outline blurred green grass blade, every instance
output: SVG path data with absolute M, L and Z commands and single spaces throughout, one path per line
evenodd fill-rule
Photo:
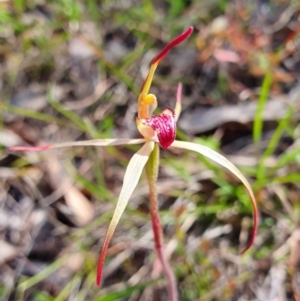
M 185 6 L 185 1 L 183 0 L 168 0 L 168 2 L 170 6 L 168 13 L 169 17 L 175 17 L 179 15 L 183 10 Z
M 87 4 L 88 14 L 96 24 L 97 23 L 100 21 L 101 17 L 99 13 L 99 11 L 98 4 L 96 0 L 87 0 L 86 2 Z
M 63 115 L 68 119 L 74 123 L 77 127 L 83 131 L 83 132 L 88 133 L 91 135 L 96 131 L 92 125 L 88 122 L 83 120 L 80 116 L 69 109 L 65 108 L 61 103 L 57 101 L 54 95 L 53 86 L 50 85 L 48 89 L 47 95 L 48 103 L 56 110 Z
M 106 67 L 122 82 L 126 85 L 128 89 L 132 91 L 137 95 L 139 94 L 140 89 L 137 88 L 134 82 L 131 78 L 132 77 L 127 76 L 127 74 L 117 67 L 114 66 L 109 64 L 105 64 L 105 68 Z
M 277 176 L 271 179 L 264 179 L 263 181 L 259 182 L 258 182 L 253 185 L 255 190 L 261 189 L 263 187 L 270 185 L 270 183 L 285 184 L 289 184 L 294 183 L 298 184 L 300 181 L 300 173 L 292 173 L 282 176 Z
M 94 163 L 92 166 L 93 173 L 95 176 L 96 181 L 97 185 L 101 186 L 102 187 L 106 187 L 106 184 L 104 176 L 104 170 L 103 163 L 100 159 L 96 158 L 99 156 L 97 156 L 99 153 L 101 157 L 103 157 L 102 154 L 103 154 L 101 149 L 97 149 L 95 150 L 92 148 L 88 147 L 86 151 L 92 163 L 93 161 Z
M 71 234 L 72 240 L 76 245 L 80 248 L 82 241 L 83 236 L 88 235 L 93 231 L 94 231 L 104 224 L 109 222 L 111 220 L 113 212 L 112 211 L 108 211 L 103 213 L 93 221 L 91 223 L 84 227 L 76 230 Z M 94 285 L 94 281 L 93 279 L 93 283 Z
M 84 119 L 83 122 L 86 129 L 86 132 L 92 137 L 90 138 L 97 139 L 106 138 L 100 133 L 99 132 L 89 119 Z
M 98 61 L 99 65 L 104 69 L 106 69 L 116 76 L 119 82 L 120 81 L 124 83 L 122 84 L 125 84 L 129 90 L 133 91 L 137 96 L 139 92 L 139 90 L 135 85 L 133 79 L 128 75 L 126 70 L 124 70 L 118 66 L 117 66 L 106 60 L 105 59 L 102 50 L 92 41 L 83 35 L 81 35 L 81 39 L 90 47 L 99 60 Z
M 294 112 L 294 108 L 292 107 L 291 107 L 286 114 L 280 121 L 270 140 L 266 149 L 263 155 L 264 158 L 266 158 L 272 155 L 276 148 L 279 142 L 279 141 L 283 134 L 286 130 L 287 129 L 292 117 L 293 117 Z
M 73 112 L 65 108 L 63 105 L 56 101 L 50 100 L 49 99 L 49 104 L 56 110 L 67 118 L 75 124 L 76 124 L 78 128 L 84 132 L 88 132 L 89 129 L 83 121 L 82 118 Z
M 97 196 L 97 198 L 102 199 L 108 200 L 113 199 L 113 197 L 111 193 L 102 186 L 101 185 L 97 185 L 93 183 L 88 180 L 83 176 L 79 175 L 77 175 L 75 179 L 77 183 L 80 183 L 84 188 L 95 196 Z
M 226 208 L 227 210 L 226 206 L 218 204 L 212 204 L 214 205 L 207 204 L 209 205 L 202 206 L 198 206 L 192 211 L 199 215 L 202 214 L 216 214 L 225 210 Z
M 300 181 L 300 174 L 298 173 L 292 173 L 294 174 L 290 174 L 283 176 L 274 178 L 274 182 L 283 184 L 284 183 L 299 183 Z
M 82 279 L 81 289 L 80 290 L 76 296 L 76 301 L 82 301 L 89 300 L 88 297 L 93 289 L 95 289 L 95 274 L 93 273 L 88 273 L 85 278 Z M 94 272 L 94 267 L 93 270 Z
M 119 81 L 123 82 L 127 87 L 129 89 L 138 95 L 139 91 L 135 85 L 133 79 L 121 68 L 120 67 L 113 64 L 108 61 L 106 61 L 102 52 L 99 48 L 98 45 L 94 44 L 93 42 L 82 35 L 83 36 L 81 36 L 84 42 L 89 46 L 90 46 L 94 53 L 99 59 L 99 64 L 103 69 L 107 69 L 115 75 Z
M 37 301 L 53 301 L 56 299 L 48 294 L 49 293 L 43 292 L 35 292 L 34 295 L 34 300 Z
M 98 184 L 96 184 L 88 180 L 85 176 L 78 174 L 78 172 L 72 164 L 73 163 L 65 161 L 65 165 L 66 167 L 68 172 L 74 177 L 76 183 L 80 184 L 83 187 L 92 194 L 99 199 L 111 200 L 114 199 L 114 198 L 110 191 L 106 189 L 104 185 L 103 186 Z
M 46 278 L 52 274 L 63 265 L 63 264 L 66 260 L 68 256 L 66 255 L 59 258 L 54 262 L 37 274 L 19 284 L 18 289 L 19 291 L 23 292 L 27 289 L 42 281 Z
M 141 60 L 141 58 L 145 51 L 145 49 L 149 49 L 151 45 L 143 43 L 141 46 L 140 44 L 138 48 L 131 51 L 126 55 L 122 62 L 122 64 L 119 68 L 125 70 L 137 61 L 140 62 Z M 137 92 L 139 92 L 138 90 Z
M 35 119 L 51 123 L 55 123 L 62 126 L 66 126 L 72 128 L 77 128 L 74 124 L 70 123 L 71 124 L 66 124 L 66 122 L 56 117 L 39 112 L 36 111 L 23 108 L 14 106 L 9 104 L 2 104 L 4 103 L 0 104 L 0 111 L 5 112 L 5 111 L 11 113 L 17 114 L 21 116 Z
M 261 140 L 262 135 L 263 123 L 263 117 L 262 117 L 265 104 L 268 98 L 270 88 L 272 81 L 272 76 L 271 72 L 267 72 L 265 76 L 262 84 L 260 96 L 258 102 L 258 104 L 254 119 L 253 132 L 253 139 L 254 143 L 258 146 L 258 144 Z
M 9 289 L 8 285 L 5 286 L 1 284 L 0 287 L 0 300 L 4 300 L 4 298 L 8 295 L 9 291 Z
M 266 171 L 265 160 L 274 153 L 275 150 L 278 145 L 283 134 L 286 130 L 287 129 L 292 117 L 293 117 L 294 112 L 294 108 L 290 107 L 284 118 L 281 119 L 270 140 L 265 151 L 260 160 L 259 163 L 257 171 L 257 181 L 260 182 L 264 179 L 266 175 Z
M 143 10 L 144 14 L 150 17 L 154 15 L 155 13 L 154 7 L 153 5 L 153 1 L 151 0 L 143 0 Z
M 282 154 L 282 155 L 278 160 L 274 168 L 275 170 L 293 162 L 294 163 L 299 163 L 300 161 L 300 147 L 297 148 L 288 152 Z
M 78 289 L 78 287 L 81 282 L 81 277 L 77 276 L 75 277 L 73 277 L 69 283 L 64 287 L 60 293 L 55 299 L 55 301 L 61 301 L 68 300 L 68 297 L 77 286 Z
M 117 292 L 113 292 L 109 293 L 104 296 L 93 299 L 92 301 L 113 301 L 118 300 L 122 298 L 129 297 L 133 294 L 131 293 L 142 291 L 146 288 L 154 284 L 159 280 L 157 279 L 158 280 L 154 280 L 147 282 L 146 283 L 134 286 L 125 288 L 124 290 Z
M 23 0 L 13 0 L 13 5 L 15 10 L 19 13 L 23 12 L 25 8 L 25 4 Z

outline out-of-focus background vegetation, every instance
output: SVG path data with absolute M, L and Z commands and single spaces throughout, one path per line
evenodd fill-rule
M 0 145 L 0 290 L 1 300 L 35 300 L 40 301 L 63 300 L 141 300 L 167 300 L 164 278 L 159 276 L 152 266 L 156 260 L 148 211 L 147 185 L 143 176 L 113 237 L 106 264 L 102 289 L 95 287 L 95 269 L 99 250 L 116 202 L 127 163 L 137 147 L 82 147 L 38 153 L 7 151 L 9 145 L 41 145 L 47 143 L 111 137 L 139 137 L 135 124 L 137 94 L 147 73 L 150 61 L 164 45 L 190 25 L 195 26 L 195 32 L 190 39 L 172 51 L 161 63 L 156 73 L 151 92 L 157 95 L 160 109 L 174 106 L 177 83 L 183 82 L 183 113 L 178 124 L 178 139 L 205 144 L 227 156 L 249 178 L 257 197 L 262 220 L 254 247 L 242 257 L 238 253 L 246 244 L 252 229 L 252 208 L 244 189 L 238 181 L 226 172 L 200 156 L 182 151 L 163 151 L 158 188 L 167 254 L 177 278 L 180 300 L 250 300 L 277 301 L 300 300 L 300 201 L 300 130 L 299 126 L 300 98 L 300 5 L 299 1 L 237 0 L 167 0 L 163 1 L 137 0 L 78 1 L 64 0 L 49 1 L 1 0 L 0 5 Z

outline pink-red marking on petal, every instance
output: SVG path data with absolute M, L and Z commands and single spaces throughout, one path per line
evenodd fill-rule
M 163 50 L 153 59 L 151 64 L 154 64 L 158 62 L 166 56 L 172 48 L 179 44 L 189 37 L 192 33 L 194 28 L 192 27 L 194 26 L 190 26 L 187 30 L 167 44 Z
M 9 147 L 8 150 L 13 151 L 24 151 L 39 152 L 47 150 L 51 148 L 51 145 L 45 145 L 43 146 L 35 146 L 37 147 L 31 146 L 17 146 Z
M 176 128 L 175 115 L 174 110 L 173 110 L 169 108 L 163 110 L 161 114 L 155 115 L 149 118 L 145 119 L 141 119 L 141 122 L 145 125 L 150 126 L 157 133 L 157 137 L 159 141 L 160 146 L 164 149 L 167 149 L 173 142 L 175 138 L 176 134 Z

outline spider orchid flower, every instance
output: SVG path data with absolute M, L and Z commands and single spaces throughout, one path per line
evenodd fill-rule
M 11 147 L 10 150 L 18 151 L 43 151 L 56 148 L 79 146 L 106 146 L 140 144 L 144 144 L 139 151 L 135 153 L 129 162 L 125 174 L 122 187 L 115 210 L 104 240 L 98 263 L 96 283 L 99 286 L 101 282 L 103 268 L 109 244 L 114 232 L 131 196 L 138 183 L 142 173 L 145 167 L 148 180 L 150 195 L 150 212 L 154 234 L 155 247 L 164 273 L 168 281 L 168 289 L 171 300 L 178 300 L 175 278 L 171 270 L 165 257 L 163 249 L 162 228 L 160 223 L 155 185 L 158 173 L 159 155 L 159 146 L 164 149 L 171 148 L 177 148 L 194 151 L 208 158 L 224 167 L 236 176 L 244 185 L 250 197 L 253 208 L 253 230 L 248 244 L 241 253 L 247 251 L 252 245 L 257 232 L 258 224 L 258 211 L 254 194 L 248 181 L 238 169 L 229 161 L 225 157 L 205 146 L 189 142 L 175 140 L 176 134 L 176 122 L 180 114 L 181 108 L 181 96 L 182 84 L 178 85 L 175 109 L 165 108 L 160 114 L 152 115 L 157 106 L 157 100 L 155 95 L 149 93 L 150 88 L 155 71 L 159 63 L 169 52 L 174 47 L 189 37 L 193 31 L 193 27 L 189 27 L 188 29 L 169 43 L 152 61 L 148 75 L 144 83 L 140 94 L 138 98 L 138 114 L 136 120 L 137 127 L 143 138 L 141 139 L 106 139 L 70 142 L 34 147 L 19 146 Z

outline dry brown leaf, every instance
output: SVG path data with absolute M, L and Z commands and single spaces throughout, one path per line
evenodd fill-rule
M 84 263 L 84 257 L 82 253 L 73 253 L 69 255 L 65 263 L 64 267 L 67 267 L 69 271 L 73 272 L 74 273 L 80 270 L 82 267 Z
M 66 204 L 74 215 L 74 219 L 78 226 L 82 226 L 86 224 L 93 218 L 94 214 L 94 210 L 93 206 L 87 198 L 81 193 L 79 189 L 74 186 L 73 181 L 69 176 L 65 168 L 61 162 L 52 157 L 49 164 L 48 163 L 51 182 L 53 188 L 59 191 L 58 195 L 64 196 Z
M 2 240 L 0 240 L 0 264 L 1 264 L 13 258 L 17 255 L 18 251 L 17 251 L 16 247 Z
M 88 223 L 93 217 L 94 213 L 94 209 L 92 205 L 89 201 L 76 187 L 73 186 L 68 189 L 64 195 L 65 200 L 68 207 L 71 209 L 75 216 L 76 222 L 77 220 L 78 225 L 84 225 Z

